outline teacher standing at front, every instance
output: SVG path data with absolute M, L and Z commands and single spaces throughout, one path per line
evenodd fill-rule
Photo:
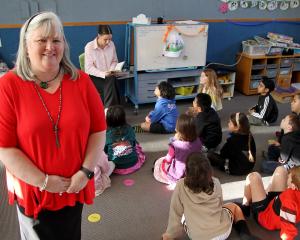
M 92 41 L 87 44 L 85 48 L 85 72 L 89 74 L 93 81 L 103 101 L 106 109 L 110 106 L 120 104 L 119 94 L 116 79 L 112 71 L 114 70 L 118 62 L 115 46 L 112 40 L 112 31 L 109 25 L 98 25 L 98 34 L 96 38 Z

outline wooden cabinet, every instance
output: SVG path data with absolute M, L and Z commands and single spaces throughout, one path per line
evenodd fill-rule
M 273 79 L 277 86 L 284 88 L 289 88 L 293 82 L 300 82 L 300 70 L 299 66 L 300 58 L 300 54 L 283 56 L 282 55 L 270 56 L 253 56 L 243 53 L 237 54 L 237 59 L 241 59 L 240 60 L 237 65 L 236 78 L 236 89 L 246 95 L 257 94 L 257 87 L 259 82 L 262 78 L 262 76 L 266 76 L 271 79 Z

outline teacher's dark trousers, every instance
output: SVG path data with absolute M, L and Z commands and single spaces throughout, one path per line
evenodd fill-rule
M 68 206 L 56 211 L 49 211 L 45 210 L 40 212 L 37 219 L 24 215 L 22 207 L 17 206 L 17 210 L 20 228 L 21 240 L 81 240 L 81 228 L 82 214 L 83 204 L 78 203 L 74 206 Z
M 104 104 L 105 108 L 107 108 L 114 105 L 119 105 L 120 103 L 119 90 L 118 91 L 117 81 L 116 77 L 112 76 L 108 77 L 104 79 L 103 78 L 97 77 L 90 75 L 91 78 L 99 93 Z

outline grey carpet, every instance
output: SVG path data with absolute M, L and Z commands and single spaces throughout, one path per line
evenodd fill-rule
M 147 159 L 145 165 L 137 172 L 127 176 L 111 176 L 112 186 L 101 195 L 96 198 L 94 204 L 84 208 L 82 224 L 82 240 L 94 240 L 98 239 L 109 240 L 133 240 L 140 239 L 147 240 L 160 239 L 161 235 L 165 230 L 167 223 L 170 199 L 172 192 L 167 189 L 165 185 L 154 180 L 151 170 L 154 160 L 166 154 L 168 147 L 168 139 L 173 135 L 156 135 L 144 133 L 138 133 L 137 137 L 147 155 Z M 15 207 L 8 206 L 3 167 L 0 167 L 0 180 L 0 235 L 2 240 L 15 240 L 19 239 L 19 230 L 15 211 Z M 227 134 L 227 122 L 231 113 L 238 111 L 245 111 L 257 102 L 257 96 L 245 96 L 235 92 L 235 97 L 230 100 L 223 100 L 224 108 L 219 114 L 222 120 L 223 134 L 223 139 L 225 139 Z M 252 130 L 257 146 L 257 162 L 255 167 L 256 171 L 260 169 L 261 151 L 267 148 L 267 139 L 274 137 L 274 131 L 277 129 L 282 117 L 290 112 L 290 104 L 278 104 L 280 112 L 280 116 L 276 124 L 272 127 L 253 127 Z M 215 174 L 220 180 L 222 184 L 224 199 L 226 201 L 240 200 L 242 196 L 243 192 L 244 177 L 229 176 L 219 171 L 215 170 Z M 147 113 L 153 108 L 153 104 L 149 104 L 140 106 L 138 115 L 134 115 L 132 105 L 127 104 L 126 109 L 128 122 L 133 125 L 143 121 Z M 252 218 L 249 218 L 249 223 L 251 230 L 263 239 L 273 240 L 274 239 L 279 239 L 279 235 L 278 231 L 269 232 L 261 228 L 254 222 Z M 192 100 L 178 101 L 179 111 L 183 113 L 192 102 Z M 93 213 L 97 213 L 101 215 L 101 220 L 96 223 L 92 223 L 87 220 L 88 216 Z M 136 182 L 133 186 L 127 187 L 122 184 L 124 179 L 132 179 Z M 229 239 L 239 239 L 234 229 Z M 264 180 L 268 181 L 268 177 Z

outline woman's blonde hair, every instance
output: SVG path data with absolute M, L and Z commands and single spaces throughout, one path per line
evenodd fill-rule
M 42 12 L 32 16 L 23 25 L 20 31 L 20 36 L 16 62 L 16 72 L 22 79 L 27 80 L 33 80 L 34 74 L 32 71 L 30 61 L 28 57 L 27 50 L 28 41 L 30 34 L 38 28 L 43 27 L 45 37 L 47 37 L 54 33 L 55 33 L 62 37 L 64 41 L 64 50 L 63 57 L 60 64 L 61 68 L 66 73 L 70 73 L 71 79 L 75 80 L 78 76 L 78 72 L 76 68 L 73 64 L 70 59 L 70 52 L 69 47 L 64 34 L 62 22 L 56 14 L 52 12 Z
M 213 93 L 213 95 L 217 96 L 218 98 L 222 98 L 223 94 L 223 90 L 219 83 L 216 72 L 212 69 L 211 69 L 208 68 L 203 70 L 204 74 L 208 77 L 208 81 L 206 87 L 208 89 Z M 201 93 L 202 91 L 204 86 L 201 84 L 200 83 L 198 92 Z

